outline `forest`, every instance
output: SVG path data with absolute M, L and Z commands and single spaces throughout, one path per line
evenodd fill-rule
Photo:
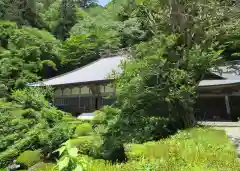
M 163 170 L 170 171 L 190 170 L 188 171 L 223 170 L 236 171 L 240 170 L 240 163 L 233 146 L 229 141 L 223 131 L 215 130 L 198 126 L 194 114 L 194 106 L 197 95 L 196 90 L 199 83 L 211 69 L 229 62 L 238 64 L 238 60 L 240 56 L 240 5 L 238 1 L 230 0 L 112 0 L 105 6 L 100 6 L 96 0 L 0 0 L 0 171 L 16 171 L 14 170 L 31 171 L 157 171 Z M 118 51 L 126 48 L 131 55 L 131 60 L 121 65 L 123 72 L 115 75 L 116 103 L 111 106 L 106 106 L 95 112 L 94 120 L 80 120 L 50 105 L 53 95 L 53 87 L 39 88 L 27 87 L 28 83 L 35 82 L 67 72 L 85 65 L 98 59 L 103 55 Z

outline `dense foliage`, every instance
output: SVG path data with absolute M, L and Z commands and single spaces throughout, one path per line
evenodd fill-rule
M 22 88 L 26 82 L 33 82 L 43 78 L 48 78 L 57 74 L 65 72 L 84 65 L 99 58 L 101 53 L 107 53 L 120 48 L 128 47 L 147 39 L 151 37 L 145 23 L 140 18 L 140 12 L 134 12 L 137 5 L 134 0 L 129 4 L 129 1 L 113 2 L 104 8 L 96 4 L 95 1 L 89 0 L 74 1 L 72 0 L 46 0 L 26 1 L 20 2 L 16 1 L 2 0 L 0 3 L 0 19 L 3 19 L 0 23 L 0 64 L 2 64 L 0 70 L 0 88 L 1 92 L 8 92 L 14 88 Z M 3 95 L 6 93 L 0 93 Z
M 68 122 L 64 120 L 65 113 L 59 111 L 54 108 L 49 106 L 47 101 L 42 97 L 49 93 L 42 89 L 37 91 L 34 89 L 29 89 L 21 91 L 19 90 L 13 93 L 12 97 L 13 101 L 11 102 L 6 102 L 3 98 L 0 102 L 0 110 L 1 118 L 0 116 L 1 134 L 0 139 L 1 143 L 0 152 L 0 166 L 1 168 L 6 166 L 10 163 L 22 152 L 26 150 L 32 150 L 39 149 L 43 156 L 48 156 L 50 160 L 52 151 L 58 148 L 61 144 L 72 136 L 74 132 L 68 125 Z M 21 159 L 25 156 L 23 153 L 23 157 L 20 157 L 22 162 L 27 160 L 25 159 Z M 21 99 L 21 103 L 19 103 L 19 99 Z M 32 101 L 28 100 L 32 99 Z
M 118 160 L 123 160 L 123 143 L 135 142 L 140 143 L 151 140 L 156 140 L 168 135 L 179 129 L 190 127 L 194 126 L 196 122 L 194 116 L 194 106 L 196 95 L 196 88 L 200 80 L 203 79 L 209 68 L 214 67 L 221 63 L 225 60 L 229 60 L 234 54 L 229 51 L 229 47 L 225 41 L 229 39 L 229 35 L 235 35 L 231 31 L 238 29 L 234 22 L 237 18 L 239 9 L 232 3 L 228 2 L 208 1 L 146 1 L 142 0 L 135 4 L 134 11 L 137 14 L 139 9 L 141 13 L 138 17 L 143 17 L 149 25 L 148 29 L 154 36 L 148 41 L 134 46 L 132 56 L 134 57 L 122 65 L 123 73 L 115 75 L 117 92 L 116 96 L 117 100 L 116 110 L 120 110 L 117 115 L 107 119 L 105 126 L 103 151 L 108 153 L 105 159 Z M 108 109 L 104 109 L 104 113 L 109 113 Z M 222 37 L 227 38 L 223 42 Z M 132 5 L 129 1 L 128 7 Z M 129 8 L 123 8 L 128 11 Z M 221 39 L 218 35 L 221 34 Z M 118 153 L 118 158 L 115 153 Z
M 128 150 L 125 145 L 131 143 L 143 143 L 147 141 L 155 141 L 173 134 L 179 129 L 195 126 L 194 107 L 197 85 L 211 67 L 215 67 L 226 61 L 231 61 L 239 58 L 239 7 L 235 1 L 201 0 L 112 0 L 106 7 L 99 6 L 95 0 L 14 0 L 0 0 L 0 99 L 0 168 L 6 166 L 20 155 L 20 159 L 26 163 L 24 155 L 37 151 L 36 159 L 25 166 L 30 167 L 42 167 L 42 163 L 37 163 L 39 158 L 50 161 L 58 157 L 57 152 L 51 153 L 67 140 L 58 151 L 60 155 L 58 163 L 59 170 L 87 169 L 92 170 L 114 170 L 201 170 L 206 167 L 210 169 L 223 168 L 236 168 L 240 165 L 235 159 L 235 155 L 227 141 L 220 141 L 219 132 L 210 130 L 197 130 L 181 133 L 168 140 L 143 144 L 134 144 L 132 149 Z M 131 49 L 131 59 L 121 64 L 123 72 L 119 74 L 114 74 L 117 101 L 115 106 L 107 106 L 96 112 L 96 116 L 91 123 L 84 123 L 50 106 L 51 98 L 51 90 L 45 89 L 25 88 L 28 83 L 51 77 L 71 70 L 87 64 L 99 58 L 103 54 L 109 53 L 123 48 Z M 84 155 L 115 161 L 130 161 L 126 164 L 112 165 L 102 161 L 85 158 Z M 199 138 L 203 135 L 212 136 L 228 147 L 220 151 L 223 146 L 206 137 L 206 142 Z M 186 145 L 195 148 L 186 149 Z M 91 163 L 90 168 L 84 163 Z M 223 157 L 229 159 L 223 162 Z M 182 140 L 187 137 L 186 143 Z M 186 165 L 186 160 L 191 161 Z M 210 165 L 205 166 L 206 162 Z

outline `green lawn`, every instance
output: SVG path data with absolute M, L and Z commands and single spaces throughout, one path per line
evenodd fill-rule
M 160 140 L 160 141 L 149 142 L 142 144 L 129 144 L 125 145 L 125 150 L 128 157 L 128 162 L 121 164 L 112 164 L 102 160 L 88 159 L 87 166 L 87 171 L 240 171 L 240 162 L 236 155 L 234 147 L 227 137 L 224 131 L 207 128 L 192 128 L 192 129 L 181 131 L 169 138 Z M 52 164 L 51 169 L 46 169 L 50 171 L 56 170 L 54 169 Z M 38 167 L 40 170 L 37 171 L 47 171 Z
M 224 131 L 210 129 L 208 128 L 194 128 L 188 130 L 182 131 L 175 135 L 170 138 L 162 140 L 155 142 L 148 142 L 144 144 L 136 144 L 126 145 L 126 151 L 129 160 L 126 164 L 113 165 L 102 162 L 104 161 L 99 161 L 95 160 L 91 165 L 88 170 L 91 171 L 236 171 L 240 170 L 240 162 L 236 155 L 234 148 L 232 144 L 228 139 Z

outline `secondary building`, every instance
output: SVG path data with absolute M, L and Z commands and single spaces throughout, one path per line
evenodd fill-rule
M 239 70 L 240 66 L 236 65 L 229 65 L 220 67 L 216 70 L 211 70 L 212 75 L 207 80 L 203 80 L 199 83 L 198 90 L 198 97 L 195 109 L 196 113 L 196 117 L 200 120 L 222 120 L 226 121 L 231 120 L 237 121 L 240 116 L 240 79 Z
M 127 60 L 127 55 L 116 55 L 102 58 L 85 66 L 67 73 L 37 83 L 29 84 L 32 86 L 51 86 L 55 88 L 54 105 L 60 109 L 71 113 L 75 115 L 82 113 L 92 112 L 100 108 L 105 105 L 110 105 L 114 102 L 115 88 L 111 86 L 112 79 L 108 76 L 114 71 L 117 72 L 121 72 L 119 65 L 123 60 Z M 197 120 L 236 120 L 239 115 L 240 117 L 240 77 L 236 69 L 232 69 L 232 67 L 225 66 L 218 68 L 221 72 L 212 70 L 210 75 L 200 82 L 198 88 L 198 99 L 195 108 Z

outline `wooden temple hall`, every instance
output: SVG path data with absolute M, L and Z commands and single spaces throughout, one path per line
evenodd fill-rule
M 223 66 L 215 70 L 211 70 L 211 76 L 200 82 L 198 88 L 198 97 L 197 102 L 195 108 L 195 114 L 197 119 L 200 120 L 233 121 L 237 121 L 240 116 L 240 83 L 239 66 L 227 66 Z
M 54 105 L 58 108 L 76 115 L 83 113 L 93 112 L 105 105 L 110 105 L 114 103 L 115 88 L 109 85 L 113 80 L 109 79 L 109 73 L 110 75 L 114 69 L 117 72 L 122 72 L 118 65 L 122 62 L 120 61 L 128 59 L 126 55 L 116 55 L 118 56 L 113 56 L 102 58 L 85 66 L 67 73 L 36 83 L 29 84 L 32 86 L 51 86 L 55 88 Z M 240 115 L 240 76 L 237 71 L 226 66 L 223 67 L 220 67 L 221 73 L 211 69 L 210 75 L 199 83 L 198 90 L 198 97 L 195 108 L 195 115 L 198 120 L 216 120 L 221 121 L 236 120 Z
M 126 59 L 127 57 L 123 55 L 119 56 L 113 56 L 101 58 L 85 66 L 67 73 L 45 80 L 41 82 L 30 84 L 30 86 L 50 86 L 54 87 L 55 91 L 54 100 L 54 104 L 57 108 L 71 113 L 74 115 L 78 115 L 82 113 L 94 112 L 94 111 L 99 109 L 105 105 L 110 105 L 114 103 L 115 88 L 110 84 L 113 81 L 108 77 L 113 71 L 118 72 L 121 70 L 119 66 L 122 60 Z

